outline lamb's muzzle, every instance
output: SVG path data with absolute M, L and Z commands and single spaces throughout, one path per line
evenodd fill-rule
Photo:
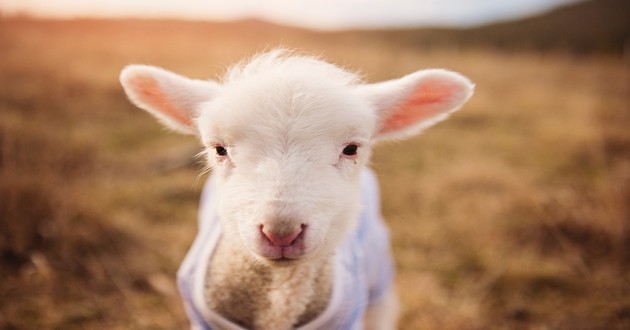
M 268 226 L 260 225 L 260 231 L 262 238 L 263 248 L 262 246 L 263 257 L 271 260 L 286 259 L 296 259 L 302 256 L 304 251 L 304 237 L 306 228 L 306 224 L 302 224 L 296 229 L 291 229 L 279 228 L 269 225 Z
M 261 232 L 268 241 L 274 246 L 283 248 L 288 247 L 292 245 L 296 242 L 298 238 L 303 232 L 306 226 L 303 223 L 300 228 L 297 230 L 286 232 L 288 231 L 276 231 L 272 229 L 268 226 L 261 225 Z

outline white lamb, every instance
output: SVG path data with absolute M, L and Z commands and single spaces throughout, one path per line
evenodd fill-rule
M 318 59 L 277 49 L 229 69 L 222 82 L 194 80 L 152 66 L 130 65 L 122 71 L 120 79 L 130 100 L 174 130 L 199 136 L 213 174 L 204 189 L 199 217 L 199 233 L 178 273 L 178 284 L 193 328 L 214 329 L 392 329 L 396 328 L 397 300 L 392 278 L 393 270 L 388 233 L 381 218 L 376 180 L 366 167 L 372 145 L 381 140 L 402 138 L 416 133 L 442 120 L 465 103 L 472 94 L 474 85 L 460 74 L 438 69 L 419 71 L 398 79 L 374 84 L 365 84 L 354 74 Z

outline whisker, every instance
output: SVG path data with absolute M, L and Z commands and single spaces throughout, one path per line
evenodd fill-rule
M 196 190 L 199 183 L 202 177 L 210 172 L 211 172 L 212 169 L 207 160 L 208 149 L 203 149 L 203 150 L 196 154 L 194 158 L 196 158 L 199 162 L 203 162 L 204 166 L 195 179 L 195 180 L 193 184 L 193 189 L 195 189 Z

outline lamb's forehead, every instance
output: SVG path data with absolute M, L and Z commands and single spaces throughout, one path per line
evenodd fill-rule
M 203 107 L 199 121 L 202 138 L 210 139 L 219 135 L 221 140 L 229 136 L 236 138 L 243 135 L 262 139 L 275 135 L 292 135 L 309 136 L 309 131 L 315 136 L 325 132 L 333 137 L 337 134 L 354 134 L 366 136 L 373 131 L 376 118 L 367 105 L 359 96 L 355 87 L 360 82 L 356 75 L 335 66 L 311 57 L 295 56 L 284 57 L 267 55 L 232 69 L 227 74 L 221 91 L 215 100 L 208 103 Z

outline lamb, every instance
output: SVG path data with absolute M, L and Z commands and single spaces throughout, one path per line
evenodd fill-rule
M 316 58 L 280 49 L 258 55 L 229 69 L 221 82 L 190 79 L 154 66 L 130 65 L 121 71 L 120 80 L 129 99 L 137 106 L 149 112 L 169 128 L 182 133 L 196 135 L 202 143 L 211 175 L 204 188 L 199 214 L 199 232 L 178 273 L 178 285 L 193 329 L 395 329 L 398 303 L 393 282 L 393 269 L 388 232 L 380 214 L 378 189 L 375 177 L 367 168 L 371 145 L 383 140 L 399 139 L 413 135 L 442 120 L 462 106 L 472 96 L 474 85 L 460 74 L 440 69 L 421 70 L 398 79 L 372 84 L 364 83 L 358 75 Z

